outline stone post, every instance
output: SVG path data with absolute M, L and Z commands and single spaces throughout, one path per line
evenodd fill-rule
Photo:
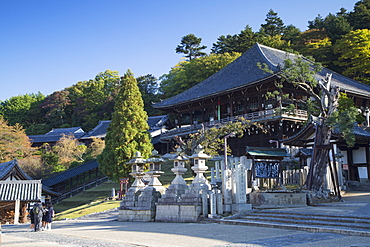
M 222 171 L 222 181 L 223 179 L 222 185 L 223 205 L 223 212 L 224 214 L 228 214 L 231 213 L 232 195 L 232 183 L 231 179 L 232 175 L 231 171 L 229 167 L 224 165 L 222 160 L 221 162 L 221 166 L 225 168 Z

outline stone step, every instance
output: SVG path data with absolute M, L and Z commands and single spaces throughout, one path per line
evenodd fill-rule
M 318 219 L 302 219 L 286 218 L 266 217 L 252 216 L 249 216 L 241 218 L 245 220 L 258 221 L 275 222 L 293 224 L 302 224 L 309 225 L 322 226 L 341 227 L 352 228 L 361 229 L 365 229 L 370 230 L 370 224 L 368 223 L 363 223 L 341 222 L 337 222 L 332 220 Z
M 342 215 L 332 215 L 308 213 L 287 212 L 277 211 L 279 212 L 264 211 L 266 212 L 258 211 L 253 211 L 247 214 L 225 218 L 219 221 L 222 224 L 234 224 L 280 228 L 309 231 L 310 232 L 325 232 L 359 236 L 365 236 L 370 237 L 370 217 L 361 217 Z
M 339 215 L 329 214 L 331 215 L 325 214 L 314 213 L 294 212 L 294 213 L 287 211 L 286 212 L 282 211 L 255 211 L 255 212 L 241 216 L 240 217 L 242 218 L 246 216 L 263 217 L 275 217 L 277 218 L 281 217 L 285 219 L 304 220 L 314 220 L 327 222 L 344 223 L 358 224 L 362 223 L 363 224 L 368 224 L 370 227 L 370 217 L 362 216 L 361 217 L 348 215 Z

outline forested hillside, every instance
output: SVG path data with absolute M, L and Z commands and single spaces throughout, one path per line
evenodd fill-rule
M 191 34 L 178 38 L 181 42 L 174 52 L 184 54 L 184 60 L 170 68 L 169 72 L 157 78 L 149 74 L 136 77 L 144 102 L 145 108 L 149 116 L 161 113 L 153 109 L 151 103 L 177 94 L 202 81 L 234 60 L 257 42 L 272 47 L 288 51 L 296 51 L 306 56 L 310 56 L 330 69 L 362 82 L 370 84 L 370 0 L 362 0 L 357 2 L 352 10 L 341 9 L 324 17 L 319 15 L 313 20 L 308 20 L 308 30 L 300 30 L 292 24 L 286 24 L 272 9 L 267 13 L 265 21 L 256 32 L 248 25 L 237 34 L 221 34 L 210 48 L 210 54 L 205 53 L 206 46 L 200 43 L 202 39 Z M 95 127 L 99 120 L 107 120 L 111 119 L 114 107 L 114 101 L 120 81 L 120 75 L 118 71 L 106 70 L 97 74 L 94 79 L 78 82 L 60 91 L 56 91 L 50 95 L 32 94 L 14 96 L 0 103 L 0 114 L 12 127 L 17 123 L 25 129 L 28 135 L 44 134 L 53 128 L 79 126 L 88 131 Z

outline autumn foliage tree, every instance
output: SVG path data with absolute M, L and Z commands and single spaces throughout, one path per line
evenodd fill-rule
M 62 171 L 68 169 L 70 166 L 72 162 L 78 161 L 82 162 L 84 161 L 83 156 L 83 155 L 86 151 L 87 147 L 79 142 L 73 135 L 63 135 L 60 139 L 60 140 L 56 142 L 56 145 L 52 147 L 53 152 L 59 157 L 58 166 L 57 164 L 54 168 L 54 172 Z
M 134 155 L 136 151 L 141 152 L 142 156 L 147 157 L 150 155 L 153 148 L 151 142 L 147 120 L 148 118 L 147 114 L 144 110 L 144 104 L 135 78 L 129 69 L 121 79 L 121 84 L 118 95 L 115 100 L 116 101 L 112 117 L 105 140 L 105 147 L 101 155 L 98 156 L 98 163 L 99 161 L 101 171 L 111 178 L 113 180 L 117 181 L 121 178 L 127 177 L 131 170 L 130 166 L 126 164 Z
M 35 152 L 35 149 L 31 147 L 31 144 L 27 135 L 26 134 L 24 129 L 18 124 L 13 125 L 15 126 L 10 126 L 4 119 L 0 118 L 0 162 L 6 162 L 15 159 L 19 159 L 27 157 L 31 155 Z

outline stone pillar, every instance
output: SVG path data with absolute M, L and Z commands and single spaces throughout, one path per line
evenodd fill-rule
M 231 213 L 232 195 L 232 183 L 231 178 L 232 174 L 230 169 L 229 166 L 227 166 L 225 167 L 224 162 L 225 161 L 221 161 L 221 166 L 223 167 L 226 168 L 222 170 L 222 185 L 223 205 L 223 212 L 224 214 L 228 214 Z

